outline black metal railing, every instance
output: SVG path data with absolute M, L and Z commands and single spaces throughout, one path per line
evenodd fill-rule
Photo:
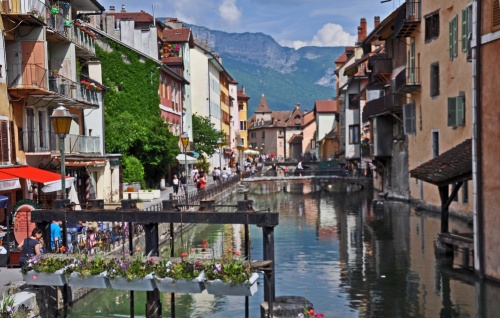
M 421 7 L 421 0 L 414 0 L 412 1 L 406 1 L 405 7 L 401 10 L 399 12 L 395 19 L 395 36 L 398 38 L 408 37 L 414 32 L 421 21 L 422 16 Z
M 42 65 L 30 63 L 25 64 L 19 63 L 9 63 L 8 65 L 7 72 L 8 88 L 25 88 L 34 89 L 38 88 L 45 89 L 47 88 L 47 71 Z
M 406 68 L 396 75 L 395 82 L 395 87 L 396 91 L 411 93 L 413 91 L 417 89 L 421 86 L 420 71 L 420 67 L 410 67 Z
M 362 118 L 363 122 L 368 121 L 370 117 L 382 114 L 388 112 L 400 113 L 402 110 L 402 105 L 405 103 L 406 97 L 402 95 L 396 94 L 389 94 L 374 100 L 367 102 L 363 111 Z
M 20 147 L 22 151 L 35 153 L 38 152 L 57 152 L 60 148 L 60 140 L 53 131 L 40 131 L 23 131 L 19 137 L 20 139 Z M 64 140 L 65 144 L 65 153 L 79 153 L 96 154 L 101 152 L 100 145 L 100 136 L 86 136 L 82 135 L 68 134 Z
M 384 74 L 391 74 L 393 69 L 392 63 L 392 59 L 388 58 L 383 58 L 381 59 L 377 59 L 372 62 L 372 76 L 376 76 Z

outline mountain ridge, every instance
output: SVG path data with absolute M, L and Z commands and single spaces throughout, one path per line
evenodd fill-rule
M 291 110 L 299 102 L 303 111 L 313 109 L 315 100 L 324 100 L 335 97 L 335 77 L 333 73 L 335 69 L 335 61 L 344 51 L 344 47 L 326 47 L 308 46 L 297 49 L 282 46 L 269 35 L 259 32 L 232 33 L 216 30 L 211 30 L 205 27 L 193 25 L 185 25 L 191 29 L 196 40 L 208 41 L 209 48 L 221 56 L 223 65 L 232 77 L 239 82 L 239 88 L 244 84 L 246 93 L 250 97 L 248 115 L 253 114 L 263 93 L 271 110 Z

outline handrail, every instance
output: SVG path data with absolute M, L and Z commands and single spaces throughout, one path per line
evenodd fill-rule
M 46 75 L 47 71 L 42 65 L 31 63 L 24 64 L 20 63 L 9 63 L 9 66 L 7 70 L 7 80 L 9 88 L 28 88 L 32 89 L 37 88 L 46 89 L 47 85 L 47 79 Z

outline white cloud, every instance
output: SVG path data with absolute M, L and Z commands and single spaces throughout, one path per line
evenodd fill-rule
M 237 24 L 240 20 L 242 14 L 241 9 L 238 8 L 236 4 L 236 0 L 223 0 L 218 9 L 220 17 L 228 23 L 233 25 Z
M 280 41 L 280 45 L 291 47 L 295 49 L 298 49 L 304 46 L 317 46 L 321 47 L 328 46 L 345 46 L 354 45 L 357 39 L 357 36 L 350 35 L 350 34 L 343 30 L 342 26 L 338 24 L 327 23 L 314 35 L 311 41 L 302 41 L 298 40 L 294 41 L 284 40 Z

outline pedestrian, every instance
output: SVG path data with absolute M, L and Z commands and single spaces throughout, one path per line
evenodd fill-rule
M 206 186 L 207 182 L 207 178 L 205 173 L 199 175 L 201 176 L 198 179 L 198 191 L 203 191 Z
M 179 184 L 179 179 L 178 179 L 176 174 L 174 174 L 174 177 L 172 181 L 173 188 L 173 192 L 174 196 L 178 196 Z
M 228 177 L 228 173 L 226 169 L 226 168 L 225 166 L 222 172 L 222 181 L 224 182 L 226 181 Z
M 61 242 L 61 227 L 60 227 L 62 223 L 61 221 L 53 220 L 50 226 L 50 231 L 51 235 L 50 242 L 50 247 L 52 252 L 55 253 L 59 252 L 62 245 Z
M 25 262 L 32 257 L 41 254 L 40 250 L 41 246 L 39 240 L 43 234 L 42 230 L 38 228 L 32 229 L 31 237 L 26 238 L 19 244 L 19 248 L 21 251 L 21 255 L 19 261 L 21 267 L 23 267 Z
M 71 253 L 76 252 L 76 244 L 78 232 L 78 226 L 77 222 L 71 221 L 67 221 L 66 223 L 67 229 L 67 247 L 69 252 Z M 73 211 L 76 209 L 76 202 L 72 202 L 67 206 Z M 75 246 L 72 244 L 75 243 Z
M 275 176 L 277 176 L 278 175 L 276 163 L 273 161 L 271 169 L 272 169 L 274 177 Z
M 217 167 L 214 167 L 213 171 L 212 172 L 212 177 L 215 185 L 217 182 Z
M 287 165 L 286 167 L 285 165 L 284 170 L 285 177 L 288 177 L 289 173 L 289 169 Z
M 303 168 L 302 164 L 302 160 L 301 159 L 298 163 L 297 168 L 298 171 L 300 176 L 302 176 L 302 172 Z
M 195 165 L 191 171 L 191 176 L 190 174 L 191 179 L 195 180 L 194 179 L 195 175 L 199 174 L 198 173 L 198 170 L 196 166 Z
M 184 170 L 181 174 L 180 181 L 182 194 L 185 195 L 186 195 L 186 187 L 187 181 L 186 176 Z

